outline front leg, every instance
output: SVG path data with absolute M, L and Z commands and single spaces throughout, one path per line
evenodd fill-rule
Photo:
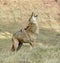
M 31 48 L 30 46 L 31 50 L 35 45 L 36 44 L 33 40 L 33 42 L 30 42 Z

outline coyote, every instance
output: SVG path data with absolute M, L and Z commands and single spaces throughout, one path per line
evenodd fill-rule
M 32 14 L 30 18 L 29 17 L 29 22 L 27 26 L 26 27 L 26 28 L 20 30 L 13 34 L 12 41 L 12 46 L 11 50 L 14 51 L 16 51 L 20 49 L 23 44 L 24 43 L 28 43 L 33 47 L 35 42 L 36 42 L 37 37 L 39 33 L 39 28 L 37 18 L 38 15 L 35 15 L 32 11 Z

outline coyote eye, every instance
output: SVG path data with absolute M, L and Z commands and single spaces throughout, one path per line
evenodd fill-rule
M 38 17 L 38 15 L 35 15 L 35 17 Z

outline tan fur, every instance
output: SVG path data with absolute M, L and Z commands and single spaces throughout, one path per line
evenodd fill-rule
M 35 43 L 39 32 L 38 21 L 34 22 L 36 21 L 34 21 L 37 16 L 32 13 L 31 17 L 30 17 L 28 26 L 26 28 L 22 29 L 21 30 L 16 32 L 16 33 L 13 34 L 12 41 L 12 49 L 11 47 L 12 51 L 19 50 L 19 48 L 22 48 L 20 47 L 24 44 L 22 43 L 28 43 L 32 46 L 34 46 L 34 41 Z

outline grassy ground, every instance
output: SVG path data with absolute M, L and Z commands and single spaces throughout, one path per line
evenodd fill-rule
M 6 33 L 8 32 L 3 33 L 5 32 L 1 33 L 0 31 L 0 36 L 1 34 L 0 39 L 0 63 L 60 63 L 60 58 L 59 60 L 60 56 L 60 34 L 54 31 L 55 30 L 43 29 L 44 28 L 40 29 L 39 38 L 38 36 L 37 44 L 34 48 L 30 49 L 30 45 L 28 44 L 24 44 L 21 49 L 17 52 L 11 52 L 10 48 L 11 50 L 11 44 L 12 44 L 11 39 L 12 38 L 8 36 L 10 35 Z
M 14 0 L 16 1 L 10 0 L 11 1 L 7 0 L 1 0 L 0 3 L 0 63 L 60 63 L 60 33 L 56 32 L 55 28 L 56 29 L 59 31 L 60 29 L 60 10 L 57 10 L 60 8 L 57 4 L 57 3 L 53 1 L 54 2 L 51 2 L 47 0 L 45 1 L 47 2 L 43 2 L 46 0 L 42 1 L 44 0 L 25 0 L 27 1 L 23 0 Z M 11 42 L 11 34 L 19 30 L 20 29 L 25 27 L 26 24 L 27 26 L 27 22 L 33 10 L 35 12 L 39 15 L 38 16 L 40 31 L 39 36 L 36 44 L 34 48 L 30 49 L 30 45 L 28 44 L 24 44 L 21 49 L 17 52 L 11 52 L 10 48 L 11 49 L 12 40 Z M 50 29 L 44 29 L 47 28 L 52 28 L 52 30 Z M 45 27 L 46 28 L 41 28 L 41 27 Z M 58 13 L 59 15 L 59 16 L 57 15 Z

